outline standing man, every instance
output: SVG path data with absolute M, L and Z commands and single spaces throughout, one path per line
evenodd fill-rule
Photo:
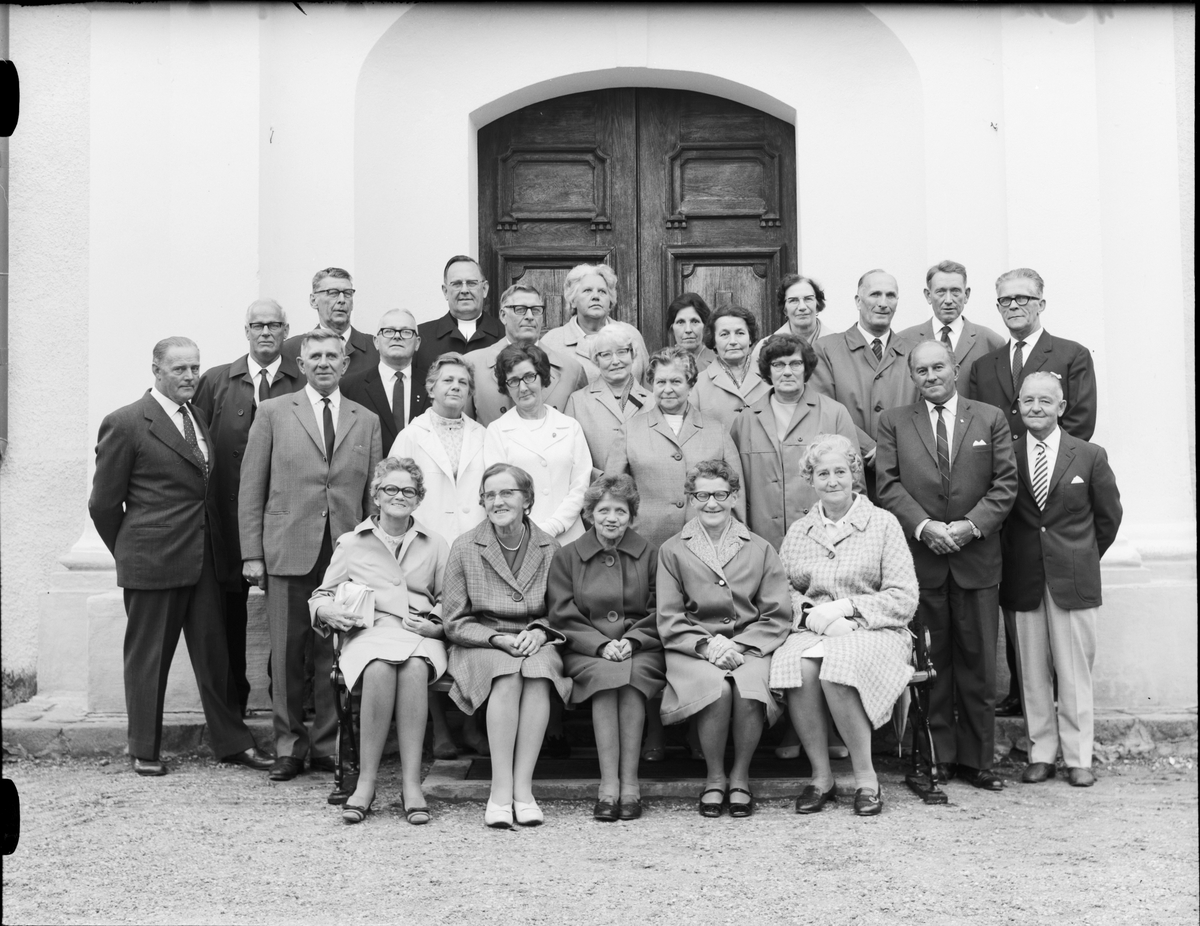
M 237 513 L 241 463 L 251 425 L 260 402 L 294 392 L 305 384 L 294 362 L 282 358 L 281 349 L 289 331 L 285 313 L 276 300 L 264 299 L 254 301 L 246 311 L 245 333 L 250 352 L 229 364 L 217 365 L 202 374 L 192 404 L 207 425 L 214 441 L 210 479 L 217 503 L 223 547 L 220 553 L 224 564 L 222 586 L 230 670 L 241 710 L 245 714 L 251 689 L 247 675 L 246 648 L 248 583 L 243 578 Z
M 1066 404 L 1060 425 L 1065 432 L 1082 440 L 1090 440 L 1094 432 L 1097 412 L 1097 388 L 1091 353 L 1080 344 L 1066 339 L 1053 337 L 1041 327 L 1040 316 L 1046 305 L 1043 280 L 1035 270 L 1020 267 L 1002 274 L 996 281 L 997 308 L 1009 332 L 1009 340 L 979 360 L 972 369 L 967 390 L 970 397 L 1004 410 L 1015 439 L 1024 435 L 1026 427 L 1020 414 L 1018 399 L 1024 378 L 1037 371 L 1053 372 L 1059 376 Z M 1006 657 L 1010 680 L 1008 693 L 996 708 L 999 716 L 1018 716 L 1021 712 L 1017 660 L 1014 645 L 1015 629 L 1012 612 L 1005 608 Z
M 1014 612 L 1024 710 L 1030 743 L 1029 762 L 1021 781 L 1037 784 L 1055 775 L 1055 761 L 1060 745 L 1071 786 L 1088 787 L 1096 781 L 1091 771 L 1094 722 L 1092 676 L 1101 593 L 1100 559 L 1115 539 L 1123 514 L 1115 478 L 1103 448 L 1067 434 L 1057 425 L 1066 405 L 1057 375 L 1042 371 L 1025 376 L 1018 399 L 1026 432 L 1014 445 L 1020 479 L 1016 502 L 1006 522 L 1002 536 L 1004 562 L 1000 591 L 1001 604 Z M 1053 686 L 1057 678 L 1057 714 Z
M 486 427 L 509 409 L 511 403 L 506 393 L 502 394 L 496 380 L 494 364 L 501 350 L 510 343 L 537 345 L 542 333 L 546 305 L 541 293 L 533 284 L 518 282 L 509 287 L 501 297 L 500 319 L 506 336 L 489 347 L 466 354 L 464 359 L 472 366 L 476 386 L 473 398 L 469 400 L 465 412 Z M 562 412 L 572 392 L 587 385 L 587 376 L 581 365 L 572 357 L 555 349 L 543 347 L 551 363 L 551 382 L 545 393 L 545 403 Z
M 392 309 L 382 317 L 374 342 L 380 359 L 377 366 L 355 375 L 347 376 L 341 387 L 343 394 L 376 414 L 380 420 L 383 452 L 388 453 L 400 430 L 429 406 L 429 400 L 424 388 L 423 375 L 418 381 L 413 366 L 413 358 L 422 344 L 415 318 L 406 310 Z
M 931 660 L 937 673 L 930 699 L 930 723 L 942 780 L 956 774 L 979 789 L 1002 790 L 1004 780 L 990 771 L 994 755 L 995 656 L 998 627 L 998 588 L 1001 575 L 1000 529 L 1013 504 L 1018 484 L 1010 431 L 999 409 L 958 396 L 955 385 L 957 370 L 949 350 L 938 341 L 917 344 L 907 358 L 921 401 L 883 412 L 879 425 L 878 490 L 880 505 L 896 516 L 909 539 L 920 588 L 917 617 L 931 633 Z
M 423 323 L 418 328 L 421 346 L 417 350 L 414 366 L 421 381 L 436 358 L 446 352 L 466 353 L 491 346 L 505 335 L 504 328 L 494 316 L 483 314 L 489 286 L 477 261 L 467 255 L 457 255 L 450 258 L 444 268 L 442 290 L 448 309 L 447 314 L 436 320 Z
M 960 395 L 968 388 L 971 370 L 976 360 L 1005 345 L 1005 339 L 989 328 L 975 324 L 965 318 L 963 314 L 971 293 L 967 280 L 966 268 L 961 263 L 945 260 L 928 269 L 924 295 L 933 312 L 932 320 L 902 331 L 900 335 L 915 343 L 927 340 L 938 340 L 951 350 L 959 369 L 956 387 Z
M 271 758 L 260 753 L 242 719 L 229 670 L 219 578 L 222 569 L 220 521 L 215 488 L 210 475 L 213 443 L 204 422 L 189 406 L 200 375 L 199 349 L 189 338 L 171 337 L 156 343 L 153 353 L 154 386 L 138 401 L 109 414 L 100 426 L 89 512 L 99 534 L 114 557 L 128 620 L 124 642 L 124 678 L 128 723 L 128 750 L 134 771 L 145 776 L 162 776 L 168 772 L 160 757 L 162 715 L 169 670 L 181 630 L 187 645 L 215 755 L 260 771 L 271 767 Z
M 302 771 L 306 754 L 312 769 L 333 771 L 337 720 L 333 693 L 327 682 L 332 664 L 332 640 L 312 632 L 307 601 L 324 576 L 335 540 L 361 522 L 369 509 L 369 481 L 382 455 L 380 425 L 376 415 L 341 395 L 338 386 L 348 363 L 338 334 L 319 328 L 303 336 L 298 365 L 307 382 L 300 392 L 262 402 L 249 435 L 241 476 L 239 519 L 244 578 L 266 590 L 272 666 L 274 726 L 277 757 L 269 775 L 273 781 L 290 780 Z M 311 741 L 305 726 L 303 712 L 305 648 L 311 638 L 314 649 L 316 714 Z
M 342 268 L 331 267 L 318 271 L 314 276 L 308 302 L 317 313 L 317 327 L 333 331 L 342 342 L 344 355 L 348 360 L 347 376 L 361 373 L 379 364 L 378 352 L 368 335 L 351 327 L 355 291 L 350 274 Z M 304 335 L 296 335 L 284 342 L 282 355 L 294 363 L 299 356 Z
M 912 403 L 918 396 L 903 361 L 914 343 L 890 329 L 898 304 L 898 286 L 893 276 L 879 269 L 869 271 L 860 278 L 855 299 L 860 321 L 846 331 L 824 336 L 813 345 L 819 361 L 811 381 L 818 391 L 842 404 L 848 411 L 857 431 L 866 469 L 864 474 L 870 499 L 875 500 L 875 465 L 877 432 L 881 414 L 888 409 Z

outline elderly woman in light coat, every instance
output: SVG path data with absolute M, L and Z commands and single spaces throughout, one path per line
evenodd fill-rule
M 564 413 L 578 421 L 583 430 L 594 464 L 598 469 L 602 466 L 622 425 L 637 413 L 653 404 L 652 396 L 633 374 L 635 349 L 632 326 L 616 323 L 605 327 L 589 341 L 589 352 L 600 372 L 599 376 L 585 387 L 572 394 L 564 409 Z
M 780 553 L 790 581 L 794 632 L 772 658 L 770 687 L 785 692 L 791 718 L 813 767 L 813 779 L 796 801 L 796 813 L 814 813 L 836 800 L 836 784 L 829 764 L 825 715 L 826 704 L 850 752 L 855 778 L 854 812 L 861 816 L 881 813 L 882 797 L 871 756 L 871 729 L 887 723 L 895 702 L 911 678 L 909 623 L 917 609 L 919 590 L 913 562 L 904 533 L 897 519 L 854 490 L 854 477 L 862 473 L 862 460 L 856 443 L 841 435 L 818 435 L 809 447 L 802 470 L 821 500 L 789 530 Z
M 710 417 L 718 419 L 726 429 L 730 428 L 741 409 L 759 400 L 768 393 L 769 387 L 761 378 L 756 367 L 750 363 L 751 346 L 757 337 L 757 320 L 747 308 L 737 305 L 721 307 L 712 314 L 707 337 L 709 346 L 715 350 L 716 358 L 699 377 L 697 384 L 689 400 Z

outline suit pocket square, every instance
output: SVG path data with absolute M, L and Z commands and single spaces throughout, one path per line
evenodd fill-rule
M 979 440 L 975 440 L 972 445 L 973 447 L 986 446 L 987 442 L 981 439 Z
M 1084 480 L 1078 475 L 1075 475 L 1071 481 L 1071 485 L 1078 484 L 1083 484 Z

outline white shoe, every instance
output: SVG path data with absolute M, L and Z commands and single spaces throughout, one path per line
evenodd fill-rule
M 512 805 L 516 823 L 525 826 L 536 826 L 544 823 L 544 816 L 541 809 L 535 800 L 527 803 L 514 800 Z
M 513 804 L 502 805 L 496 804 L 489 799 L 485 811 L 485 823 L 488 827 L 497 828 L 511 828 L 513 824 Z
M 828 755 L 830 759 L 846 759 L 849 755 L 848 747 L 844 746 L 830 745 L 828 748 Z
M 799 744 L 783 746 L 776 747 L 774 751 L 777 758 L 782 759 L 794 759 L 799 757 L 801 748 Z

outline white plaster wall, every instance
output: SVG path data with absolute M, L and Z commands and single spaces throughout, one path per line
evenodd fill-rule
M 2 645 L 4 669 L 32 671 L 37 657 L 37 618 L 49 575 L 61 553 L 79 536 L 85 515 L 87 407 L 89 308 L 87 279 L 89 247 L 89 11 L 84 5 L 10 7 L 11 57 L 18 64 L 23 98 L 19 124 L 11 140 L 9 449 L 0 472 L 0 560 L 3 564 Z

